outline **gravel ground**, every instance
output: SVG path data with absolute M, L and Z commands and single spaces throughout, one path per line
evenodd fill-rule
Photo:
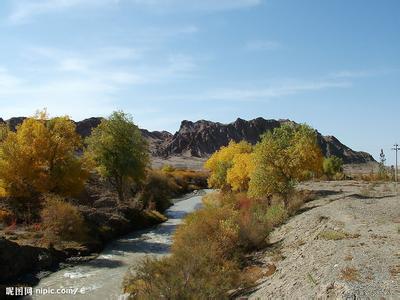
M 308 183 L 301 187 L 317 191 L 319 197 L 315 200 L 307 203 L 298 214 L 272 233 L 270 237 L 271 246 L 264 252 L 255 255 L 272 275 L 264 277 L 256 288 L 247 296 L 251 299 L 400 299 L 400 197 L 395 195 L 394 184 L 372 184 L 351 181 L 327 182 Z

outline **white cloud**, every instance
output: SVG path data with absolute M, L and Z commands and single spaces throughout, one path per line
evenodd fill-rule
M 314 79 L 307 80 L 291 79 L 290 80 L 284 79 L 269 85 L 260 86 L 244 87 L 239 84 L 235 85 L 235 87 L 226 87 L 211 89 L 207 91 L 190 94 L 172 95 L 158 99 L 159 100 L 203 101 L 241 101 L 245 102 L 254 101 L 267 101 L 276 98 L 308 92 L 313 92 L 332 89 L 343 88 L 348 88 L 352 86 L 352 82 L 340 80 Z
M 379 69 L 359 70 L 343 70 L 329 74 L 331 78 L 344 79 L 348 78 L 349 79 L 365 78 L 372 77 L 388 75 L 394 73 L 399 73 L 400 69 L 396 68 L 377 68 Z
M 176 0 L 14 0 L 12 10 L 8 18 L 12 24 L 23 24 L 29 22 L 33 18 L 39 15 L 62 12 L 66 10 L 77 8 L 105 7 L 110 6 L 118 6 L 123 4 L 133 8 L 141 8 L 150 12 L 163 13 L 172 13 L 184 11 L 195 11 L 212 12 L 253 7 L 261 4 L 263 0 Z
M 280 43 L 276 41 L 266 40 L 256 40 L 254 41 L 250 41 L 246 43 L 245 47 L 247 50 L 254 51 L 262 51 L 275 50 L 281 47 L 281 45 Z

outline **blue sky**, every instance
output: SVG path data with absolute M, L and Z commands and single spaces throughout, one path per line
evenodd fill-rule
M 310 0 L 44 0 L 3 0 L 0 5 L 0 116 L 5 119 L 12 116 L 31 115 L 38 109 L 46 107 L 52 116 L 67 114 L 77 120 L 92 116 L 107 116 L 112 110 L 121 109 L 132 114 L 136 123 L 145 129 L 176 131 L 182 119 L 196 120 L 204 119 L 229 123 L 237 118 L 289 118 L 298 122 L 306 122 L 325 134 L 335 135 L 344 143 L 357 150 L 365 150 L 378 157 L 380 147 L 385 150 L 389 163 L 393 162 L 392 144 L 400 139 L 398 116 L 400 109 L 400 0 L 334 0 L 330 1 Z

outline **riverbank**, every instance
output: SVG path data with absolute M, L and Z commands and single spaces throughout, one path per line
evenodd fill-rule
M 155 256 L 162 256 L 168 254 L 170 245 L 172 242 L 172 235 L 176 228 L 187 214 L 197 209 L 201 204 L 201 199 L 204 192 L 196 192 L 189 197 L 185 196 L 177 199 L 172 202 L 176 203 L 164 212 L 168 220 L 156 226 L 146 229 L 133 232 L 109 243 L 101 253 L 96 258 L 86 262 L 65 268 L 51 274 L 40 281 L 36 288 L 41 288 L 45 289 L 62 287 L 67 288 L 71 287 L 78 288 L 79 292 L 74 297 L 74 299 L 117 299 L 121 294 L 123 278 L 131 265 L 134 265 L 148 255 Z M 65 295 L 36 295 L 35 299 L 65 299 Z
M 148 188 L 143 191 L 137 198 L 125 203 L 120 203 L 117 196 L 107 184 L 98 180 L 89 181 L 81 197 L 68 200 L 77 208 L 84 219 L 89 234 L 87 240 L 82 242 L 66 241 L 53 241 L 46 235 L 40 223 L 27 225 L 21 224 L 9 226 L 0 231 L 0 284 L 3 290 L 7 286 L 25 285 L 30 286 L 37 284 L 40 279 L 57 270 L 79 263 L 86 262 L 96 257 L 110 241 L 136 230 L 150 228 L 167 220 L 160 211 L 162 212 L 173 204 L 172 197 L 177 197 L 206 186 L 206 177 L 201 177 L 198 173 L 186 170 L 180 170 L 170 174 L 164 175 L 154 170 L 147 184 Z

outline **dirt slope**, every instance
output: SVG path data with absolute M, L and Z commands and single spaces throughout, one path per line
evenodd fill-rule
M 272 245 L 265 252 L 256 254 L 264 265 L 265 270 L 277 270 L 270 276 L 265 276 L 256 289 L 247 295 L 251 299 L 400 299 L 400 197 L 394 195 L 394 186 L 387 184 L 370 184 L 347 181 L 341 182 L 309 183 L 303 187 L 318 191 L 319 198 L 306 204 L 300 213 L 272 233 L 270 240 Z

